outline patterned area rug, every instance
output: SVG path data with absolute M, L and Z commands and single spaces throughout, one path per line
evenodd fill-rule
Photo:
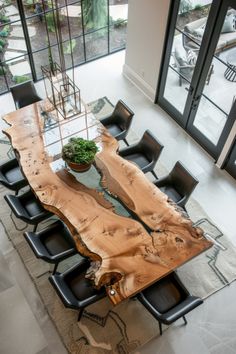
M 97 354 L 116 353 L 120 354 L 137 353 L 139 348 L 159 334 L 158 323 L 137 300 L 127 300 L 115 307 L 110 303 L 108 299 L 104 299 L 86 308 L 80 323 L 77 322 L 77 312 L 69 309 L 65 309 L 60 300 L 55 293 L 48 280 L 48 273 L 50 266 L 46 263 L 36 258 L 22 236 L 23 231 L 32 228 L 14 217 L 7 206 L 3 198 L 3 194 L 10 193 L 4 187 L 0 187 L 0 235 L 5 233 L 15 246 L 39 293 L 51 318 L 55 325 L 69 353 L 76 354 Z M 214 246 L 209 250 L 178 269 L 178 273 L 185 285 L 192 294 L 205 298 L 227 285 L 236 279 L 236 250 L 227 238 L 210 220 L 204 211 L 195 200 L 191 199 L 187 205 L 187 210 L 192 220 L 201 226 L 204 230 L 214 241 Z M 113 107 L 109 100 L 105 97 L 89 104 L 94 114 L 99 118 L 110 113 Z M 11 158 L 13 153 L 8 140 L 4 138 L 0 140 L 0 158 Z M 59 271 L 66 269 L 79 260 L 77 255 L 59 264 Z M 157 175 L 162 176 L 167 171 L 159 162 L 156 169 Z M 128 143 L 138 140 L 137 134 L 131 131 L 128 136 Z M 40 224 L 41 229 L 52 221 Z

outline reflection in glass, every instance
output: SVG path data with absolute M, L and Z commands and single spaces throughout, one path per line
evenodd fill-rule
M 194 126 L 214 144 L 216 145 L 217 144 L 225 124 L 227 119 L 227 115 L 226 115 L 222 112 L 207 99 L 206 97 L 202 96 L 201 99 L 198 109 L 197 113 L 194 120 Z

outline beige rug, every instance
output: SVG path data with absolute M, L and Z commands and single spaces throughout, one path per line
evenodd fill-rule
M 120 354 L 137 353 L 140 347 L 159 334 L 158 323 L 138 301 L 128 300 L 115 307 L 110 303 L 108 299 L 104 299 L 86 309 L 80 323 L 77 322 L 77 312 L 64 307 L 51 286 L 48 280 L 49 265 L 36 258 L 22 236 L 24 230 L 32 228 L 14 217 L 3 199 L 3 195 L 10 192 L 0 186 L 0 231 L 5 232 L 14 244 L 40 295 L 51 318 L 55 325 L 69 353 L 77 354 L 97 354 L 116 353 Z M 215 240 L 215 245 L 209 250 L 178 269 L 178 273 L 186 286 L 194 294 L 205 298 L 236 279 L 236 250 L 226 237 L 209 219 L 204 210 L 192 198 L 187 205 L 188 212 L 193 221 L 199 221 L 204 230 Z M 97 116 L 102 116 L 113 110 L 108 98 L 103 98 L 98 102 L 92 103 L 91 107 L 96 106 Z M 66 269 L 78 260 L 78 255 L 59 264 L 59 271 Z M 4 158 L 9 150 L 9 145 L 0 143 L 0 156 Z M 159 176 L 167 172 L 159 162 L 156 171 Z M 139 138 L 132 132 L 127 136 L 130 143 Z M 39 225 L 42 229 L 49 222 Z M 99 106 L 102 110 L 102 115 L 100 113 Z

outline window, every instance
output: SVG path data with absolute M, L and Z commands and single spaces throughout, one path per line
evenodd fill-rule
M 68 69 L 86 62 L 125 48 L 128 6 L 128 0 L 84 0 L 80 1 L 66 0 L 43 0 L 39 1 L 35 0 L 13 0 L 1 2 L 0 8 L 0 94 L 7 92 L 12 85 L 31 79 L 35 81 L 42 79 L 41 66 L 47 64 L 51 55 L 54 61 L 58 61 L 59 57 L 58 48 L 58 43 L 62 43 L 65 57 L 66 67 Z M 62 35 L 61 39 L 58 38 L 55 28 L 57 23 L 56 12 L 58 8 L 59 16 L 59 23 Z

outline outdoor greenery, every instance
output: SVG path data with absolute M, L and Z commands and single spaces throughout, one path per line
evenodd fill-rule
M 107 26 L 107 15 L 108 17 L 107 8 L 107 1 L 105 0 L 84 0 L 83 3 L 83 10 L 84 22 L 87 29 L 87 30 L 91 30 L 104 27 Z
M 70 138 L 69 143 L 68 143 L 63 147 L 62 152 L 62 158 L 66 161 L 81 164 L 86 164 L 91 163 L 94 159 L 96 153 L 97 153 L 98 149 L 95 142 L 91 140 L 86 140 L 82 138 L 78 137 L 73 137 L 75 138 Z
M 9 22 L 9 18 L 5 15 L 2 13 L 0 13 L 0 23 L 3 24 Z
M 4 75 L 6 72 L 5 66 L 4 68 L 1 64 L 0 69 L 0 76 Z
M 9 25 L 5 25 L 1 31 L 0 32 L 0 37 L 7 37 L 9 34 L 10 30 L 10 26 Z
M 0 46 L 2 47 L 6 44 L 6 40 L 2 38 L 0 38 Z
M 121 19 L 123 18 L 118 18 L 117 20 L 113 21 L 112 22 L 115 28 L 119 28 L 127 26 L 127 20 Z
M 55 27 L 56 27 L 53 13 L 47 13 L 46 15 L 46 19 L 47 27 L 49 32 L 55 32 Z
M 13 81 L 17 84 L 19 84 L 29 80 L 30 79 L 29 76 L 25 75 L 21 75 L 23 76 L 15 76 L 13 77 Z
M 108 22 L 108 10 L 109 6 L 120 5 L 120 1 L 126 5 L 129 0 L 116 0 L 108 2 L 105 0 L 84 0 L 81 2 L 82 14 L 76 13 L 67 20 L 66 2 L 63 0 L 44 0 L 40 1 L 36 0 L 19 0 L 23 3 L 24 18 L 23 22 L 28 26 L 30 37 L 31 50 L 27 45 L 27 50 L 24 55 L 23 48 L 19 52 L 19 58 L 18 62 L 11 60 L 11 53 L 14 49 L 7 45 L 10 38 L 12 43 L 17 43 L 23 40 L 21 23 L 18 21 L 19 15 L 18 0 L 2 0 L 0 6 L 0 94 L 8 91 L 10 87 L 16 83 L 23 82 L 27 76 L 38 79 L 42 78 L 41 66 L 49 65 L 52 70 L 55 62 L 59 63 L 59 48 L 65 55 L 65 66 L 67 70 L 71 67 L 72 61 L 69 54 L 73 53 L 73 63 L 75 67 L 87 61 L 113 52 L 125 47 L 127 19 L 118 18 L 115 12 L 116 8 L 112 8 L 111 15 Z M 56 3 L 60 7 L 59 24 L 52 11 L 52 10 Z M 25 62 L 32 62 L 36 70 L 35 77 L 26 66 Z M 60 26 L 62 37 L 62 42 L 57 45 L 58 37 L 56 31 L 57 26 Z M 16 72 L 14 66 L 22 66 L 23 69 Z M 75 4 L 75 12 L 80 4 Z M 68 25 L 70 28 L 71 39 L 69 34 Z M 48 29 L 49 36 L 45 33 Z M 11 21 L 15 22 L 13 27 Z M 10 3 L 11 7 L 7 8 Z M 43 10 L 47 11 L 46 15 Z M 106 35 L 110 32 L 110 36 Z
M 192 5 L 191 0 L 181 0 L 179 7 L 179 14 L 183 14 L 187 12 L 192 9 Z
M 63 50 L 64 54 L 69 54 L 73 53 L 74 50 L 76 45 L 76 40 L 74 39 L 73 38 L 70 42 L 63 46 Z

